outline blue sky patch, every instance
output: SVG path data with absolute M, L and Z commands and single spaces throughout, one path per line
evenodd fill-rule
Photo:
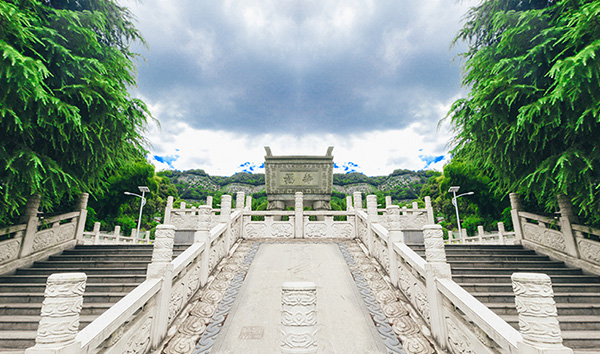
M 167 164 L 171 169 L 175 169 L 173 165 L 173 161 L 174 162 L 181 156 L 177 155 L 170 155 L 164 156 L 154 155 L 153 158 L 158 162 Z
M 435 156 L 427 155 L 419 155 L 419 158 L 427 164 L 422 168 L 425 169 L 426 169 L 431 165 L 441 161 L 444 159 L 444 155 Z

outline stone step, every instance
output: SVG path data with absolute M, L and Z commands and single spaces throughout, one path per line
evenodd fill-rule
M 600 316 L 600 304 L 596 303 L 556 303 L 559 317 L 562 316 Z M 516 307 L 513 299 L 512 303 L 505 302 L 497 303 L 486 303 L 485 305 L 500 316 L 509 315 L 517 315 Z
M 561 331 L 581 331 L 596 330 L 600 331 L 600 316 L 559 316 L 559 320 Z M 518 316 L 512 315 L 505 316 L 501 316 L 505 321 L 515 328 L 519 330 L 518 323 Z
M 92 292 L 90 293 L 104 292 L 127 293 L 133 290 L 140 283 L 86 283 L 85 293 Z M 19 293 L 25 296 L 29 293 L 44 293 L 46 285 L 45 283 L 4 283 L 0 285 L 0 294 L 5 293 Z
M 147 270 L 147 265 L 142 267 L 139 266 L 135 268 L 130 267 L 126 269 L 126 274 L 124 274 L 124 270 L 122 267 L 100 268 L 34 268 L 21 268 L 16 271 L 16 275 L 44 275 L 48 276 L 54 273 L 79 272 L 83 272 L 87 275 L 101 275 L 105 274 L 110 275 L 120 275 L 125 277 L 132 274 L 137 275 L 145 275 Z
M 145 261 L 94 261 L 90 262 L 68 261 L 39 261 L 35 262 L 33 268 L 102 268 L 117 268 L 122 270 L 132 268 L 147 267 L 149 262 Z
M 476 275 L 466 274 L 461 275 L 453 274 L 452 279 L 459 284 L 468 283 L 502 283 L 502 284 L 506 283 L 510 284 L 512 283 L 510 274 L 500 275 L 486 275 L 480 274 Z M 566 276 L 555 275 L 551 276 L 552 282 L 553 284 L 562 283 L 573 283 L 600 284 L 600 277 L 589 275 L 579 275 L 575 274 Z
M 566 294 L 562 293 L 554 293 L 554 301 L 557 303 L 582 303 L 582 305 L 587 304 L 596 304 L 600 303 L 600 293 L 570 293 Z M 471 294 L 484 303 L 498 303 L 505 302 L 515 304 L 514 292 L 498 293 L 477 293 Z
M 44 292 L 38 293 L 29 293 L 25 295 L 21 293 L 0 293 L 0 307 L 2 304 L 27 303 L 39 303 L 41 304 L 44 299 Z M 94 293 L 86 291 L 84 295 L 84 303 L 115 303 L 123 297 L 129 293 L 127 292 L 120 293 L 98 292 Z
M 569 268 L 544 268 L 543 270 L 539 269 L 531 268 L 487 268 L 465 267 L 459 267 L 455 266 L 451 267 L 453 275 L 458 275 L 469 274 L 474 275 L 478 274 L 489 275 L 502 275 L 511 274 L 517 272 L 528 272 L 545 273 L 552 277 L 554 275 L 581 275 L 582 273 L 581 269 Z
M 477 283 L 460 283 L 460 286 L 471 293 L 511 293 L 513 290 L 511 283 L 501 284 L 487 283 L 489 284 Z M 553 289 L 554 293 L 600 293 L 600 283 L 595 285 L 576 283 L 567 284 L 561 283 L 553 283 Z
M 125 276 L 121 274 L 115 275 L 111 275 L 107 274 L 103 275 L 99 275 L 87 274 L 87 284 L 118 283 L 131 283 L 140 284 L 146 279 L 146 275 L 134 275 L 128 274 Z M 8 275 L 0 277 L 0 284 L 12 283 L 13 284 L 24 283 L 33 284 L 46 283 L 48 276 L 42 275 Z
M 563 339 L 563 345 L 564 345 L 570 348 L 585 349 L 596 350 L 596 354 L 600 353 L 600 331 L 592 331 L 594 330 L 585 331 L 561 331 Z
M 4 303 L 0 304 L 0 316 L 27 315 L 39 316 L 41 313 L 42 302 L 37 303 Z M 80 315 L 99 315 L 103 313 L 115 303 L 86 303 L 84 299 L 83 306 Z
M 478 256 L 458 255 L 447 255 L 447 261 L 450 263 L 457 263 L 461 261 L 468 262 L 505 262 L 509 261 L 518 262 L 553 262 L 547 256 L 537 255 L 488 255 L 484 256 L 476 255 Z
M 37 334 L 37 330 L 20 330 L 10 331 L 12 330 L 4 331 L 0 330 L 0 348 L 22 349 L 23 350 L 32 346 L 35 344 L 35 338 Z
M 470 266 L 476 268 L 483 268 L 481 269 L 490 268 L 530 268 L 528 269 L 537 268 L 541 269 L 550 268 L 558 268 L 565 267 L 566 269 L 564 262 L 556 261 L 491 261 L 472 260 L 468 261 L 457 261 L 449 262 L 451 267 L 452 268 L 457 267 L 461 268 L 462 267 Z
M 143 262 L 147 264 L 151 262 L 152 256 L 150 255 L 127 254 L 119 255 L 101 255 L 95 254 L 93 255 L 64 255 L 52 256 L 46 261 L 55 262 L 81 262 L 85 263 L 90 262 L 108 262 L 106 261 L 115 262 Z
M 138 255 L 147 255 L 152 256 L 152 249 L 142 249 L 138 250 L 122 249 L 105 250 L 89 249 L 82 249 L 76 248 L 63 251 L 61 254 L 70 256 L 75 255 L 96 255 L 100 254 L 115 255 L 129 255 L 133 254 Z
M 515 256 L 532 256 L 536 255 L 541 256 L 532 250 L 523 249 L 501 250 L 494 250 L 490 249 L 484 250 L 471 249 L 459 250 L 446 249 L 447 256 L 453 256 L 482 257 L 490 255 Z M 424 248 L 422 249 L 413 249 L 416 253 L 420 255 L 424 258 L 425 252 Z
M 446 250 L 473 250 L 471 249 L 480 250 L 528 250 L 519 245 L 499 245 L 485 244 L 481 245 L 473 244 L 445 244 L 444 246 Z M 425 248 L 424 244 L 407 244 L 410 248 L 415 249 L 423 249 Z
M 41 317 L 39 314 L 37 316 L 33 315 L 29 316 L 25 315 L 17 316 L 19 315 L 7 316 L 0 316 L 0 331 L 15 330 L 37 331 Z M 84 316 L 80 316 L 79 319 L 80 324 L 78 329 L 82 329 L 99 316 L 96 315 L 88 315 Z

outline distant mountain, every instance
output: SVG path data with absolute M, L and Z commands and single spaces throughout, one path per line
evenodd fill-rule
M 160 175 L 168 177 L 178 190 L 182 199 L 192 201 L 204 201 L 208 195 L 213 195 L 217 193 L 227 193 L 233 195 L 239 191 L 244 191 L 247 195 L 265 192 L 265 175 L 240 172 L 228 177 L 218 176 L 211 176 L 201 169 L 183 171 L 160 171 Z M 391 195 L 394 201 L 400 202 L 413 200 L 417 198 L 422 187 L 427 181 L 431 171 L 415 171 L 399 169 L 389 175 L 370 177 L 358 172 L 343 174 L 333 174 L 333 191 L 341 198 L 340 194 L 350 195 L 357 191 L 367 194 L 379 191 L 386 195 Z

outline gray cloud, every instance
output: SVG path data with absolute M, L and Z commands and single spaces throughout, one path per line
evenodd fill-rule
M 454 53 L 449 52 L 449 43 L 460 26 L 458 20 L 467 7 L 438 0 L 405 2 L 391 1 L 234 1 L 213 2 L 146 0 L 141 4 L 133 4 L 132 9 L 139 19 L 139 27 L 149 44 L 150 51 L 141 51 L 147 62 L 139 66 L 138 91 L 150 104 L 165 107 L 158 117 L 164 127 L 183 120 L 194 128 L 223 130 L 248 133 L 285 132 L 301 135 L 308 132 L 337 133 L 403 128 L 417 119 L 434 127 L 440 117 L 438 110 L 422 108 L 446 103 L 459 92 L 459 66 L 451 63 Z

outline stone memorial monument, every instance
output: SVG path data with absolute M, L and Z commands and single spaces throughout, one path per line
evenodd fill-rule
M 266 192 L 268 200 L 268 210 L 283 210 L 287 207 L 294 207 L 295 192 L 303 192 L 304 207 L 310 206 L 315 210 L 331 210 L 330 202 L 333 183 L 333 165 L 332 146 L 329 147 L 325 156 L 276 156 L 272 155 L 270 147 L 266 146 L 265 167 L 265 176 Z

